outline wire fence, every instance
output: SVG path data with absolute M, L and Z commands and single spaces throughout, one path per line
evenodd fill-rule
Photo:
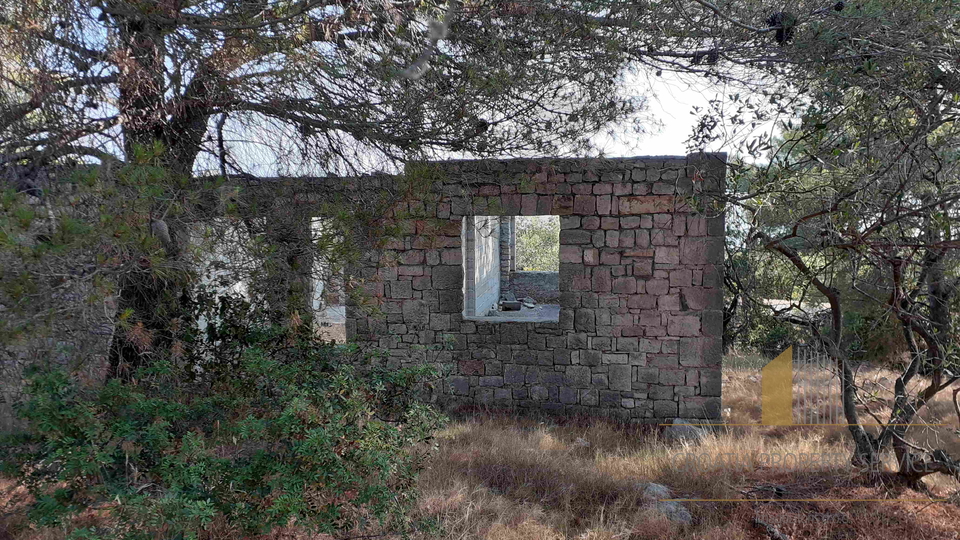
M 842 410 L 839 371 L 827 352 L 820 345 L 795 345 L 793 351 L 793 399 L 794 421 L 801 424 L 840 424 L 845 422 Z

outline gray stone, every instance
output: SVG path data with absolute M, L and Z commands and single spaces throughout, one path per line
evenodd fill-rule
M 530 388 L 530 397 L 537 401 L 546 401 L 549 397 L 549 392 L 546 387 L 542 386 L 534 386 Z
M 559 399 L 561 403 L 568 404 L 574 404 L 578 402 L 578 395 L 579 391 L 577 389 L 564 386 L 560 386 L 559 389 Z
M 663 438 L 668 441 L 673 442 L 699 442 L 707 435 L 707 431 L 700 427 L 692 424 L 684 419 L 679 418 L 675 418 L 670 426 L 666 427 L 663 431 Z
M 591 378 L 591 372 L 589 367 L 583 366 L 568 366 L 566 369 L 566 384 L 575 388 L 587 388 L 590 386 Z
M 676 401 L 660 400 L 654 401 L 654 413 L 657 418 L 676 418 L 678 413 L 678 405 Z M 672 394 L 672 387 L 664 387 L 669 389 Z M 652 391 L 655 388 L 651 388 Z
M 608 373 L 609 383 L 610 390 L 629 391 L 632 389 L 631 383 L 632 385 L 631 377 L 632 367 L 628 365 L 611 365 Z
M 470 386 L 469 377 L 451 376 L 447 380 L 452 392 L 457 395 L 468 395 Z
M 463 269 L 459 266 L 437 266 L 432 269 L 433 287 L 436 289 L 460 289 L 463 285 Z

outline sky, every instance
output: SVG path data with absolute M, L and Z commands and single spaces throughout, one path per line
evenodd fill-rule
M 686 142 L 699 120 L 695 110 L 698 106 L 702 112 L 710 108 L 710 100 L 720 100 L 722 110 L 730 103 L 727 93 L 742 91 L 728 88 L 686 75 L 665 72 L 662 76 L 652 78 L 649 82 L 641 80 L 639 75 L 627 79 L 624 84 L 628 90 L 648 99 L 644 125 L 649 126 L 649 132 L 639 136 L 626 134 L 613 128 L 613 134 L 601 133 L 592 139 L 606 157 L 623 157 L 669 155 L 686 155 L 688 151 Z M 782 132 L 775 117 L 750 129 L 743 125 L 732 132 L 722 125 L 718 130 L 719 139 L 706 147 L 705 151 L 735 153 L 737 147 L 746 140 L 766 134 Z M 750 156 L 742 156 L 744 160 L 750 161 Z
M 710 90 L 704 90 L 693 86 L 676 77 L 665 74 L 663 78 L 655 81 L 651 84 L 641 83 L 635 79 L 626 81 L 627 87 L 636 92 L 649 98 L 646 116 L 660 124 L 659 126 L 649 123 L 651 132 L 638 137 L 618 132 L 611 134 L 599 134 L 592 140 L 609 157 L 622 157 L 664 155 L 687 155 L 686 142 L 696 121 L 692 113 L 695 106 L 705 107 L 712 94 Z

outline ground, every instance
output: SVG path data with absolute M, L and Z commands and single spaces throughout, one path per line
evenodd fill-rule
M 658 426 L 627 425 L 587 418 L 525 418 L 489 411 L 465 411 L 437 436 L 437 452 L 420 478 L 420 494 L 415 520 L 433 525 L 411 534 L 416 539 L 554 540 L 566 538 L 588 540 L 697 538 L 730 540 L 771 538 L 757 522 L 763 522 L 792 539 L 960 539 L 960 506 L 955 495 L 960 487 L 951 479 L 930 477 L 926 494 L 898 485 L 889 475 L 864 476 L 851 469 L 844 427 L 783 427 L 729 426 L 697 444 L 665 442 Z M 724 377 L 724 415 L 729 424 L 754 424 L 760 421 L 758 363 L 729 358 Z M 670 522 L 640 495 L 645 481 L 668 485 L 679 498 L 714 500 L 685 503 L 693 515 L 693 525 L 684 528 Z M 948 396 L 941 396 L 922 420 L 947 425 L 926 431 L 922 437 L 958 455 L 957 420 Z M 55 530 L 23 530 L 23 517 L 14 511 L 0 525 L 0 540 L 43 540 L 59 538 Z M 877 369 L 865 374 L 865 388 L 891 380 L 892 373 Z M 304 540 L 315 537 L 291 528 L 268 537 Z M 875 398 L 864 405 L 882 416 L 884 403 Z M 802 457 L 813 455 L 831 456 L 816 463 Z M 0 496 L 12 484 L 0 482 Z M 934 503 L 931 498 L 949 498 L 952 502 Z M 688 458 L 700 455 L 698 467 Z M 807 395 L 807 403 L 816 402 L 816 396 Z

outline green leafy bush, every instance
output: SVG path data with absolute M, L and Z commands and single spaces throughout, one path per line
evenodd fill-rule
M 216 527 L 243 534 L 267 532 L 273 527 L 294 524 L 314 531 L 331 532 L 377 523 L 400 528 L 413 494 L 415 476 L 430 445 L 425 444 L 444 418 L 413 398 L 417 384 L 432 373 L 426 368 L 379 371 L 361 368 L 365 357 L 350 346 L 338 346 L 315 339 L 308 323 L 268 326 L 253 307 L 237 297 L 200 295 L 195 311 L 200 324 L 186 324 L 172 355 L 99 386 L 82 385 L 62 370 L 37 371 L 29 378 L 29 398 L 19 409 L 29 431 L 3 444 L 5 472 L 16 474 L 34 498 L 28 517 L 37 525 L 60 525 L 76 538 L 203 538 Z M 79 527 L 75 518 L 94 508 L 103 517 L 97 527 Z
M 560 225 L 558 216 L 531 216 L 517 218 L 516 243 L 517 269 L 528 271 L 550 271 L 555 272 L 559 270 L 559 245 Z

